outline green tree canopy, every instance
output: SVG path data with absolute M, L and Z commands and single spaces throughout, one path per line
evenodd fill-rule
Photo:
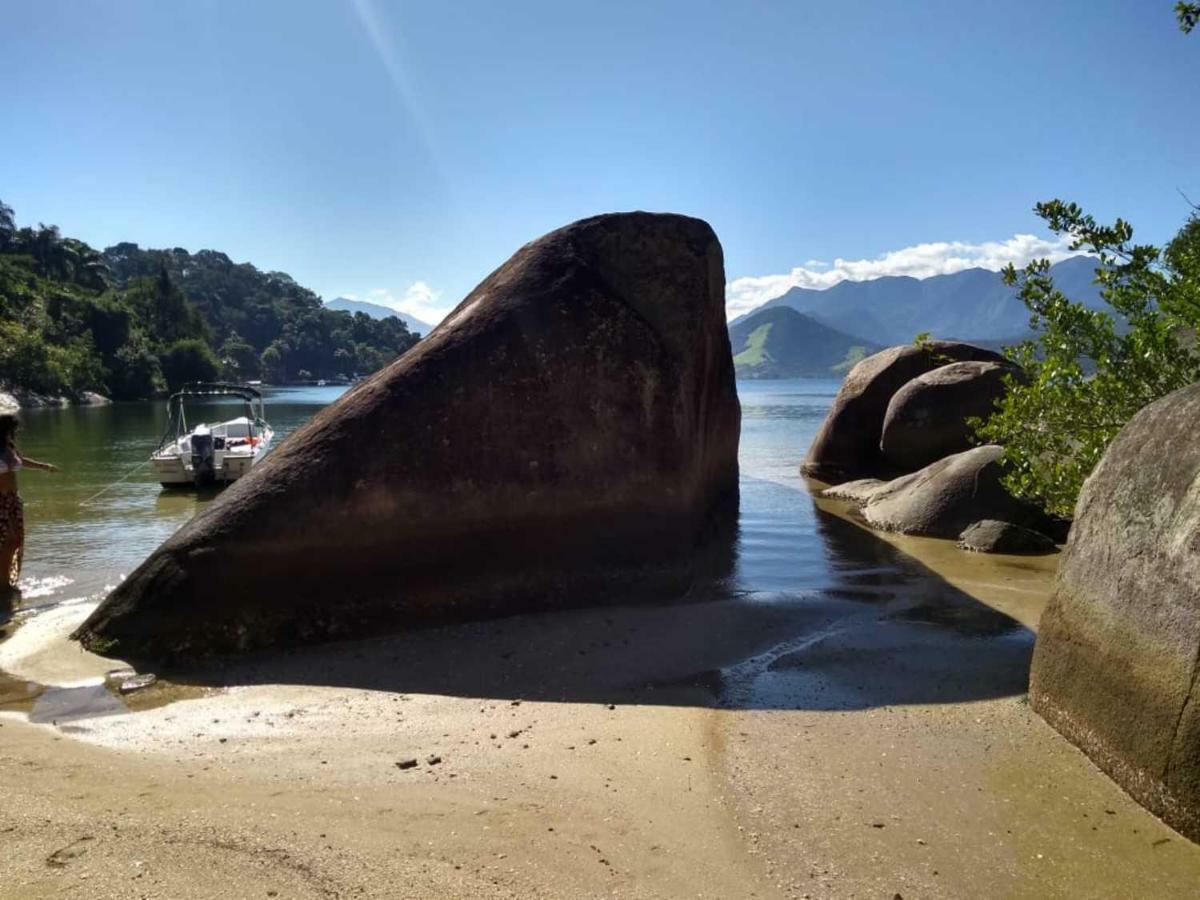
M 199 339 L 189 338 L 180 340 L 169 346 L 162 356 L 161 367 L 169 390 L 175 391 L 190 382 L 212 381 L 217 378 L 219 371 L 218 361 L 206 343 Z
M 207 250 L 192 254 L 183 249 L 148 250 L 131 243 L 118 244 L 100 253 L 82 242 L 63 236 L 56 226 L 18 227 L 12 208 L 0 202 L 0 326 L 4 342 L 0 349 L 0 384 L 58 395 L 93 389 L 122 400 L 155 396 L 180 378 L 171 367 L 185 359 L 174 349 L 183 342 L 200 342 L 219 366 L 219 374 L 238 380 L 266 379 L 279 383 L 297 378 L 302 371 L 320 379 L 371 373 L 397 357 L 417 341 L 398 318 L 379 321 L 325 309 L 319 297 L 283 273 L 261 271 L 249 264 L 234 264 L 225 254 Z
M 1024 368 L 1028 381 L 1012 380 L 1007 394 L 990 420 L 976 425 L 981 439 L 1005 445 L 1009 488 L 1057 513 L 1070 516 L 1083 483 L 1119 430 L 1140 408 L 1176 389 L 1200 380 L 1200 355 L 1195 338 L 1200 327 L 1200 218 L 1194 213 L 1165 249 L 1133 243 L 1133 227 L 1119 219 L 1113 225 L 1101 225 L 1075 205 L 1056 200 L 1038 204 L 1037 211 L 1055 233 L 1070 235 L 1072 249 L 1085 249 L 1096 256 L 1096 277 L 1110 310 L 1090 310 L 1066 297 L 1053 283 L 1047 259 L 1032 263 L 1019 273 L 1010 265 L 1004 276 L 1010 283 L 1018 284 L 1038 337 L 1008 350 L 1009 355 Z

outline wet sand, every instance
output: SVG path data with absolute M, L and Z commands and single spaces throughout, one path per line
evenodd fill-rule
M 1200 850 L 1148 815 L 1028 709 L 1024 694 L 1033 631 L 1049 590 L 1055 560 L 970 556 L 943 542 L 870 534 L 848 519 L 845 506 L 820 501 L 822 536 L 843 563 L 823 589 L 804 595 L 707 589 L 685 603 L 522 617 L 309 650 L 192 674 L 186 687 L 158 686 L 159 699 L 189 698 L 130 713 L 116 707 L 2 705 L 0 715 L 0 897 L 562 897 L 903 897 L 1194 896 L 1200 881 Z M 0 667 L 13 676 L 71 691 L 89 690 L 115 662 L 90 656 L 63 638 L 91 607 L 82 603 L 35 616 L 0 648 Z

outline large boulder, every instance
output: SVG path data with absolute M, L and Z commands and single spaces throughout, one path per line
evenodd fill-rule
M 1002 483 L 1002 447 L 987 445 L 946 457 L 914 473 L 900 477 L 871 492 L 861 512 L 867 523 L 880 530 L 943 538 L 957 538 L 970 525 L 982 519 L 996 519 L 1028 526 L 1040 525 L 1042 517 L 1033 508 L 1011 496 Z
M 1138 801 L 1189 838 L 1200 841 L 1200 383 L 1176 392 L 1144 408 L 1123 428 L 1085 484 L 1076 508 L 1075 522 L 1060 563 L 1054 591 L 1040 622 L 1031 673 L 1030 697 L 1033 708 L 1088 755 Z
M 907 471 L 919 469 L 948 455 L 970 449 L 972 445 L 972 430 L 968 424 L 969 417 L 987 417 L 1006 391 L 1005 378 L 1018 372 L 1013 366 L 994 362 L 971 360 L 947 364 L 920 375 L 908 382 L 891 397 L 882 424 L 880 450 L 888 463 Z
M 633 587 L 683 591 L 698 564 L 697 544 L 735 508 L 740 413 L 725 319 L 723 258 L 720 243 L 705 221 L 674 215 L 633 213 L 600 216 L 568 225 L 525 246 L 470 293 L 439 327 L 400 359 L 323 410 L 166 542 L 113 591 L 75 634 L 87 648 L 132 658 L 171 658 L 368 634 L 383 629 L 595 602 L 626 602 Z
M 951 362 L 975 360 L 1003 363 L 1003 357 L 993 351 L 963 343 L 948 341 L 931 341 L 889 348 L 859 362 L 847 376 L 801 467 L 802 474 L 834 484 L 863 477 L 877 476 L 889 470 L 879 450 L 885 415 L 893 395 L 912 379 Z

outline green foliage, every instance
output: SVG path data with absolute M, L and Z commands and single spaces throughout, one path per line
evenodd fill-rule
M 190 382 L 212 381 L 217 378 L 219 371 L 219 362 L 205 341 L 195 338 L 185 338 L 174 343 L 167 348 L 161 359 L 161 368 L 169 390 L 174 391 Z
M 234 331 L 222 346 L 219 352 L 223 379 L 234 381 L 246 381 L 258 379 L 260 374 L 259 355 L 253 346 L 240 338 Z
M 1195 338 L 1200 322 L 1200 218 L 1193 215 L 1165 250 L 1133 243 L 1133 227 L 1119 219 L 1111 225 L 1100 225 L 1076 205 L 1056 200 L 1038 204 L 1036 211 L 1056 233 L 1070 235 L 1072 249 L 1084 249 L 1096 255 L 1096 279 L 1109 310 L 1090 310 L 1066 297 L 1054 285 L 1047 260 L 1036 261 L 1019 273 L 1010 265 L 1005 280 L 1020 287 L 1019 295 L 1029 309 L 1036 337 L 1005 352 L 1026 371 L 1027 381 L 1010 380 L 1008 393 L 988 422 L 975 424 L 981 439 L 1005 445 L 1009 488 L 1059 514 L 1070 516 L 1084 481 L 1122 426 L 1142 407 L 1176 389 L 1200 380 L 1200 357 Z
M 415 344 L 417 339 L 398 318 L 375 320 L 361 313 L 352 314 L 324 309 L 319 297 L 282 272 L 263 272 L 249 264 L 234 264 L 225 254 L 207 250 L 192 254 L 180 248 L 147 251 L 129 242 L 109 247 L 103 254 L 117 284 L 132 285 L 165 271 L 198 312 L 209 333 L 208 341 L 218 352 L 227 373 L 235 362 L 239 378 L 259 377 L 275 383 L 299 379 L 301 369 L 318 379 L 374 372 Z M 251 347 L 259 360 L 251 362 L 244 345 Z
M 283 353 L 278 344 L 274 343 L 265 349 L 260 358 L 260 370 L 263 376 L 269 381 L 276 382 L 284 380 L 286 376 L 283 359 Z
M 397 357 L 417 341 L 398 318 L 382 320 L 324 309 L 319 298 L 283 273 L 265 273 L 248 264 L 236 264 L 216 251 L 144 250 L 128 242 L 98 252 L 79 241 L 62 236 L 56 227 L 18 228 L 11 206 L 0 205 L 0 384 L 55 395 L 70 395 L 91 389 L 122 400 L 154 396 L 182 380 L 221 376 L 239 381 L 264 378 L 277 383 L 296 379 L 301 371 L 320 379 L 371 373 Z
M 1200 3 L 1188 2 L 1178 2 L 1175 7 L 1176 16 L 1180 28 L 1185 34 L 1191 32 L 1200 21 Z
M 113 395 L 120 398 L 135 399 L 150 398 L 166 391 L 166 383 L 158 356 L 151 348 L 144 335 L 139 334 L 119 349 L 115 355 L 115 365 L 109 383 Z

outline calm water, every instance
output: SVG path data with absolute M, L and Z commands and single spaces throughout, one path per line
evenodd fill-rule
M 26 504 L 27 542 L 23 581 L 26 600 L 40 602 L 51 596 L 78 596 L 96 593 L 126 574 L 215 495 L 200 497 L 188 491 L 163 491 L 145 462 L 167 427 L 166 401 L 80 408 L 37 410 L 24 413 L 19 443 L 24 454 L 59 465 L 60 473 L 21 472 L 21 492 Z M 267 417 L 275 430 L 277 443 L 324 406 L 338 398 L 345 387 L 277 388 L 266 393 Z M 205 408 L 189 406 L 189 422 L 217 421 L 242 414 L 239 401 Z
M 1033 633 L 1009 615 L 962 592 L 919 561 L 845 519 L 817 508 L 797 470 L 839 386 L 831 380 L 748 381 L 739 385 L 743 413 L 740 522 L 733 579 L 706 585 L 696 599 L 720 599 L 724 624 L 694 648 L 723 659 L 718 678 L 709 670 L 695 674 L 721 704 L 749 708 L 860 709 L 878 705 L 951 701 L 1017 694 L 1025 690 Z M 28 503 L 29 549 L 25 574 L 25 614 L 35 614 L 61 601 L 97 595 L 128 572 L 207 501 L 186 493 L 164 492 L 139 465 L 157 441 L 166 419 L 163 403 L 29 413 L 23 446 L 30 455 L 59 463 L 65 471 L 55 476 L 31 471 L 21 477 Z M 268 399 L 268 415 L 281 439 L 341 392 L 337 388 L 276 391 Z M 973 577 L 1010 591 L 1031 575 L 1026 562 L 973 560 Z M 36 703 L 75 702 L 75 687 L 43 692 Z M 9 694 L 26 703 L 31 685 L 10 681 Z M 687 606 L 673 611 L 683 629 L 692 624 Z M 435 679 L 426 689 L 455 690 Z M 79 716 L 95 714 L 88 697 Z M 4 675 L 0 672 L 0 707 L 5 703 Z M 949 548 L 957 566 L 968 557 Z
M 28 536 L 24 581 L 27 604 L 39 605 L 58 598 L 95 594 L 125 575 L 211 498 L 199 498 L 190 492 L 163 491 L 143 463 L 166 427 L 165 402 L 35 411 L 25 414 L 21 444 L 27 455 L 57 463 L 63 471 L 54 475 L 31 471 L 22 474 L 21 489 L 26 501 Z M 741 461 L 743 483 L 739 579 L 747 590 L 778 591 L 826 587 L 832 573 L 844 570 L 846 560 L 834 559 L 796 469 L 837 392 L 836 380 L 747 381 L 738 385 L 743 409 Z M 327 388 L 276 389 L 267 395 L 267 413 L 279 441 L 345 389 Z M 205 416 L 214 420 L 236 414 L 234 406 Z

